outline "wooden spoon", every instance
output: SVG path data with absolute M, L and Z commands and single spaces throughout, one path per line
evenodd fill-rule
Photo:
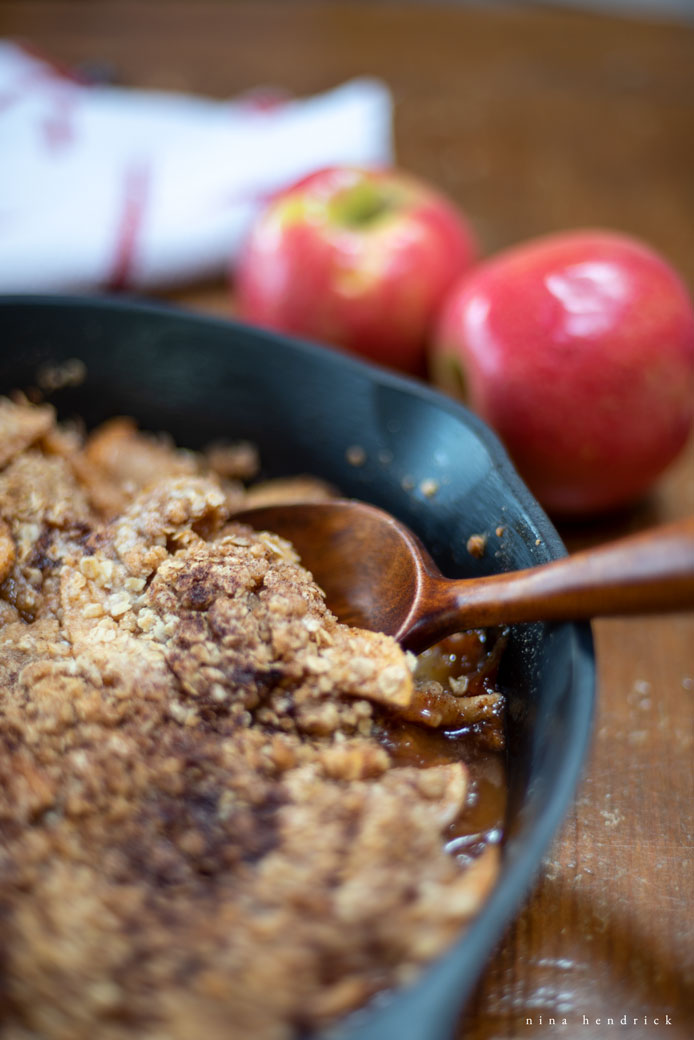
M 238 512 L 234 518 L 258 530 L 270 530 L 290 540 L 319 585 L 324 589 L 328 606 L 342 622 L 392 635 L 405 647 L 418 653 L 456 631 L 499 624 L 544 620 L 575 620 L 601 616 L 651 613 L 694 608 L 694 517 L 659 527 L 529 569 L 476 578 L 454 580 L 443 577 L 419 539 L 394 517 L 375 507 L 358 501 L 337 499 L 321 502 L 267 506 Z

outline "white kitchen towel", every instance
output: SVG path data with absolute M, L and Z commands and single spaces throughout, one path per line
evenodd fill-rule
M 356 79 L 323 94 L 303 99 L 283 99 L 266 105 L 267 95 L 253 94 L 230 101 L 81 83 L 13 42 L 0 41 L 0 292 L 60 292 L 99 289 L 171 287 L 223 272 L 232 265 L 249 222 L 271 194 L 295 179 L 321 166 L 339 163 L 382 165 L 392 162 L 392 109 L 389 89 L 376 79 Z

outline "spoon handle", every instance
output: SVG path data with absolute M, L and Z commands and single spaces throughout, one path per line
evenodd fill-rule
M 541 620 L 578 620 L 600 616 L 656 613 L 694 608 L 694 516 L 584 551 L 533 568 L 475 579 L 452 580 L 433 576 L 425 595 L 425 610 L 407 645 L 416 646 L 425 629 L 428 637 L 440 627 L 444 635 L 468 627 Z

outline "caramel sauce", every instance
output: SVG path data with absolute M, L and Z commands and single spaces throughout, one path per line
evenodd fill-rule
M 396 763 L 424 768 L 461 760 L 469 769 L 469 787 L 464 810 L 449 827 L 446 836 L 446 847 L 462 865 L 476 858 L 490 845 L 498 845 L 502 841 L 507 799 L 507 784 L 504 748 L 504 706 L 501 700 L 494 717 L 459 728 L 431 728 L 425 724 L 388 717 L 380 721 L 380 739 Z M 497 693 L 496 675 L 505 640 L 504 632 L 473 630 L 454 635 L 419 655 L 414 677 L 420 689 L 420 700 L 425 706 L 429 697 L 434 704 L 440 686 L 446 695 L 465 689 L 454 696 L 462 698 Z

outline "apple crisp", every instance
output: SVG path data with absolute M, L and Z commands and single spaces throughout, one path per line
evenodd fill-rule
M 443 950 L 478 909 L 497 873 L 498 844 L 484 837 L 478 802 L 484 784 L 497 787 L 503 701 L 493 687 L 494 656 L 481 633 L 470 633 L 417 662 L 388 637 L 339 624 L 288 542 L 233 522 L 233 511 L 256 502 L 325 497 L 332 490 L 311 477 L 248 486 L 258 464 L 252 445 L 218 445 L 196 454 L 139 431 L 129 419 L 114 419 L 89 436 L 58 426 L 51 408 L 15 400 L 0 401 L 0 1032 L 8 1040 L 191 1040 L 286 1040 L 312 1031 L 364 1004 L 373 994 L 409 981 L 420 966 Z M 461 741 L 473 739 L 478 767 L 460 762 Z

